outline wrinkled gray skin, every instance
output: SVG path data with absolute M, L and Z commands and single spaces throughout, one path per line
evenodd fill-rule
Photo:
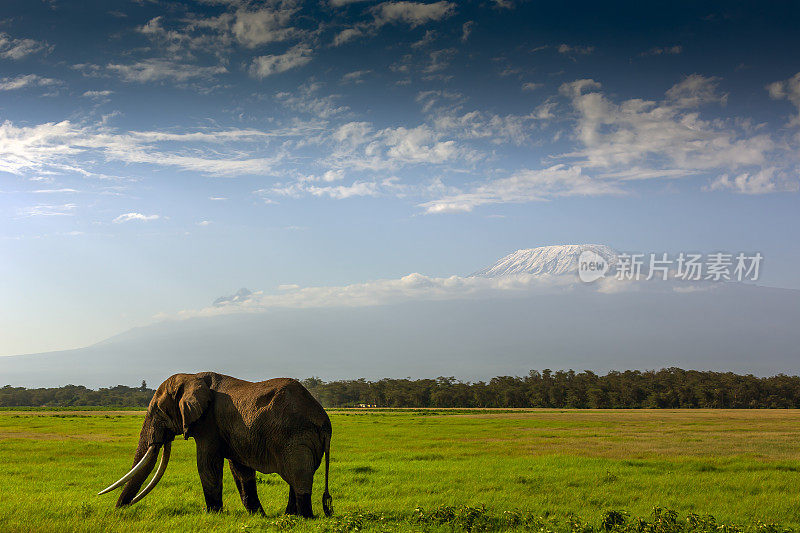
M 180 434 L 195 440 L 198 470 L 208 511 L 219 511 L 222 507 L 223 460 L 227 459 L 244 506 L 251 513 L 264 513 L 257 494 L 255 472 L 278 473 L 290 486 L 286 513 L 312 517 L 311 494 L 314 474 L 326 453 L 326 487 L 323 496 L 323 508 L 326 515 L 331 515 L 327 479 L 330 441 L 332 430 L 329 417 L 322 407 L 297 380 L 280 378 L 254 383 L 211 372 L 195 374 L 175 374 L 161 384 L 155 393 L 147 411 L 134 458 L 134 466 L 142 459 L 150 446 L 160 447 Z M 156 464 L 156 452 L 144 469 L 126 483 L 117 502 L 117 507 L 129 505 Z

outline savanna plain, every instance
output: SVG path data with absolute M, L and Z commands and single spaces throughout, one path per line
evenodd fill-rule
M 176 438 L 168 470 L 156 489 L 134 507 L 115 510 L 116 495 L 95 496 L 97 492 L 129 470 L 144 412 L 126 411 L 0 411 L 0 531 L 408 531 L 496 530 L 585 533 L 609 531 L 646 533 L 721 532 L 755 531 L 767 533 L 800 529 L 800 410 L 369 410 L 330 410 L 333 427 L 331 476 L 334 516 L 324 519 L 320 505 L 325 469 L 317 471 L 313 498 L 315 521 L 283 516 L 289 487 L 276 475 L 258 474 L 258 492 L 267 516 L 246 514 L 226 465 L 223 512 L 207 515 L 195 465 L 194 442 Z

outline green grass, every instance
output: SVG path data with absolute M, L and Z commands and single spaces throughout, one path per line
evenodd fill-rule
M 120 405 L 118 406 L 30 406 L 8 407 L 0 407 L 0 412 L 22 411 L 23 412 L 29 411 L 36 412 L 47 412 L 98 411 L 137 411 L 146 412 L 147 406 L 130 406 Z
M 112 508 L 117 495 L 94 496 L 97 491 L 125 473 L 130 466 L 143 415 L 112 412 L 0 412 L 0 531 L 151 531 L 157 527 L 165 531 L 250 531 L 269 530 L 322 531 L 432 531 L 507 529 L 576 532 L 599 531 L 601 527 L 643 533 L 676 533 L 680 531 L 738 531 L 732 525 L 767 533 L 800 526 L 800 412 L 780 410 L 738 411 L 574 411 L 552 410 L 518 411 L 331 411 L 333 426 L 331 485 L 335 517 L 306 521 L 281 516 L 289 487 L 275 475 L 259 475 L 258 491 L 268 516 L 256 518 L 244 513 L 235 486 L 226 467 L 223 514 L 206 514 L 195 466 L 193 441 L 175 440 L 170 467 L 158 487 L 142 502 L 121 512 Z M 314 510 L 321 515 L 322 469 L 315 478 Z M 676 512 L 655 511 L 654 506 Z

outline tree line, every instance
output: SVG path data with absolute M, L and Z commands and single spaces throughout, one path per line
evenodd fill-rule
M 131 387 L 122 385 L 94 390 L 83 386 L 71 385 L 55 388 L 39 388 L 31 389 L 6 385 L 0 389 L 0 407 L 115 407 L 128 408 L 147 407 L 155 391 L 147 387 L 146 382 L 143 381 L 140 387 Z
M 612 371 L 602 376 L 592 372 L 533 370 L 526 376 L 498 376 L 488 381 L 466 382 L 450 377 L 431 379 L 385 379 L 370 381 L 364 379 L 327 381 L 312 377 L 301 381 L 325 407 L 355 407 L 359 406 L 433 408 L 630 408 L 800 408 L 800 377 L 780 374 L 770 377 L 669 368 L 656 371 Z M 63 387 L 31 389 L 7 386 L 0 388 L 0 407 L 68 407 L 77 406 L 146 407 L 154 392 L 143 381 L 140 387 L 119 386 L 94 390 L 82 386 L 68 385 Z

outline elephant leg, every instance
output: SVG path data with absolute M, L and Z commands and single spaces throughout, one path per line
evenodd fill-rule
M 286 509 L 285 514 L 290 515 L 294 515 L 298 514 L 297 502 L 295 493 L 294 489 L 290 485 L 289 490 L 288 502 Z
M 312 509 L 311 496 L 311 492 L 301 493 L 296 495 L 298 512 L 302 517 L 307 518 L 314 518 Z
M 206 446 L 197 441 L 197 467 L 203 490 L 208 512 L 216 512 L 222 510 L 223 471 L 224 463 L 224 459 L 215 447 Z
M 294 493 L 297 508 L 296 513 L 305 518 L 313 518 L 311 498 L 314 474 L 319 465 L 319 461 L 315 456 L 311 449 L 304 445 L 300 444 L 291 447 L 286 456 L 284 478 L 290 485 Z
M 264 511 L 258 498 L 256 483 L 256 477 L 255 470 L 229 458 L 229 466 L 241 498 L 243 504 L 246 510 L 251 513 L 259 513 L 263 515 Z

